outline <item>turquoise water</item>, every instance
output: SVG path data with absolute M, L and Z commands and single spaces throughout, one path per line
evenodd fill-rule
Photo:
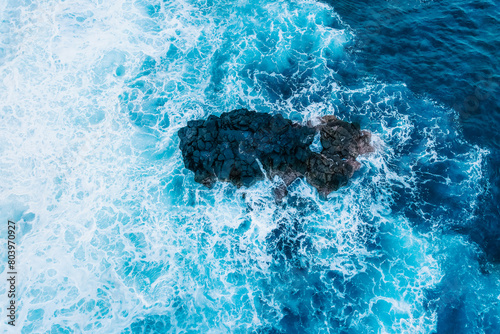
M 499 219 L 495 211 L 497 145 L 473 133 L 490 131 L 497 117 L 488 108 L 466 113 L 440 92 L 447 81 L 429 80 L 442 75 L 432 67 L 418 66 L 414 53 L 383 49 L 401 34 L 386 34 L 380 20 L 362 25 L 362 18 L 372 14 L 364 3 L 306 1 L 72 1 L 6 1 L 0 4 L 0 116 L 0 217 L 18 221 L 19 305 L 16 329 L 1 323 L 2 332 L 42 333 L 496 333 L 500 328 L 500 277 L 494 240 L 485 245 L 477 235 L 493 235 Z M 300 123 L 331 113 L 371 131 L 376 152 L 358 159 L 362 165 L 349 184 L 322 201 L 313 187 L 300 180 L 292 184 L 284 206 L 274 204 L 271 179 L 244 190 L 220 182 L 211 190 L 194 182 L 192 173 L 184 168 L 176 132 L 188 122 L 237 108 L 246 108 L 284 116 Z M 424 21 L 426 9 L 438 16 L 431 2 L 395 11 Z M 464 70 L 451 66 L 450 70 L 458 79 Z M 487 213 L 489 230 L 474 227 L 484 222 Z M 495 75 L 487 88 L 496 92 Z M 0 272 L 6 276 L 6 261 L 1 261 Z M 489 16 L 498 17 L 496 7 L 489 8 Z M 6 296 L 6 284 L 0 284 L 0 296 Z M 0 229 L 0 237 L 6 240 L 7 229 Z M 495 40 L 494 18 L 489 25 Z M 498 54 L 493 44 L 491 60 Z M 450 59 L 461 59 L 458 50 Z M 479 121 L 488 129 L 479 132 Z

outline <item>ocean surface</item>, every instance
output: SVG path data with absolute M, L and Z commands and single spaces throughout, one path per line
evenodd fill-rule
M 500 333 L 500 4 L 497 0 L 405 0 L 341 1 L 117 0 L 1 0 L 0 7 L 0 238 L 3 244 L 0 265 L 0 332 L 8 333 Z M 176 132 L 189 121 L 240 108 L 278 114 L 301 123 L 330 113 L 372 132 L 375 153 L 359 157 L 362 166 L 348 184 L 322 201 L 314 188 L 301 179 L 291 185 L 284 205 L 274 203 L 271 179 L 245 189 L 219 182 L 212 190 L 194 182 L 193 173 L 184 168 Z M 7 218 L 17 222 L 17 319 L 15 328 L 7 324 Z

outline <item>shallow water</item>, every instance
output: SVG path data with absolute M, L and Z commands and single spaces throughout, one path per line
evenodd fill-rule
M 498 234 L 498 137 L 494 133 L 498 112 L 498 9 L 494 2 L 386 2 L 246 1 L 75 1 L 3 2 L 1 6 L 0 84 L 1 126 L 0 216 L 18 221 L 19 302 L 17 331 L 24 333 L 378 333 L 496 333 L 500 328 L 500 286 Z M 331 113 L 371 131 L 376 152 L 358 159 L 363 165 L 346 187 L 321 200 L 315 189 L 302 180 L 293 183 L 284 206 L 274 204 L 271 179 L 244 190 L 220 183 L 210 190 L 194 182 L 192 173 L 183 168 L 176 132 L 189 121 L 241 107 L 276 114 L 301 122 Z M 467 93 L 482 103 L 474 110 L 454 102 Z M 480 58 L 479 79 L 466 80 L 469 62 Z M 386 13 L 383 19 L 367 20 L 375 12 Z M 459 24 L 462 13 L 475 24 Z M 450 45 L 445 39 L 466 45 L 463 50 Z M 429 27 L 429 22 L 442 22 L 443 28 Z M 0 285 L 0 295 L 6 296 L 6 285 Z M 6 276 L 6 263 L 1 262 L 0 271 Z M 12 330 L 2 321 L 0 330 Z M 6 238 L 7 230 L 1 228 L 0 237 Z

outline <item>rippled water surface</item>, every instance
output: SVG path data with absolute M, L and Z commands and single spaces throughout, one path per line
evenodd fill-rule
M 0 330 L 9 333 L 500 333 L 500 191 L 499 90 L 500 10 L 496 1 L 262 1 L 128 1 L 5 1 L 0 4 L 0 217 L 17 221 L 19 309 L 16 328 L 6 325 L 6 307 L 2 306 Z M 300 123 L 331 113 L 371 131 L 376 152 L 359 158 L 362 167 L 346 186 L 322 201 L 315 189 L 300 179 L 292 184 L 284 205 L 274 204 L 271 179 L 246 189 L 219 182 L 212 190 L 194 182 L 192 173 L 184 168 L 176 132 L 188 122 L 237 108 L 246 108 L 284 116 Z M 0 284 L 0 296 L 5 300 L 7 284 Z M 6 277 L 6 260 L 0 262 L 0 272 Z M 0 238 L 7 239 L 7 228 L 1 228 Z

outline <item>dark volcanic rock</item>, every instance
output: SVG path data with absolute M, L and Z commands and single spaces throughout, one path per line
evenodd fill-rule
M 267 177 L 272 178 L 276 175 L 280 176 L 287 186 L 299 177 L 303 177 L 324 196 L 346 184 L 360 164 L 355 160 L 358 155 L 374 151 L 370 144 L 370 132 L 362 131 L 354 124 L 342 121 L 333 116 L 324 116 L 318 125 L 300 125 L 278 115 L 274 116 L 244 109 L 237 109 L 217 117 L 212 115 L 206 120 L 189 121 L 186 127 L 179 130 L 180 146 L 186 168 L 195 173 L 195 181 L 210 187 L 218 180 L 230 182 L 238 186 L 248 186 Z M 310 146 L 319 131 L 322 149 L 320 153 L 311 151 Z

